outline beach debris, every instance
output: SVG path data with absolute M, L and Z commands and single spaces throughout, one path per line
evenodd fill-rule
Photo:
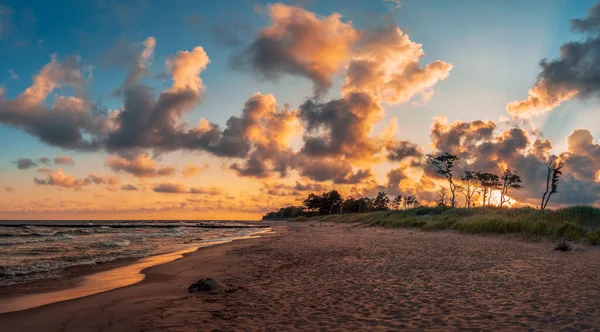
M 228 292 L 233 288 L 219 281 L 212 278 L 204 278 L 193 284 L 188 287 L 188 291 L 191 293 L 200 292 L 206 292 L 215 293 L 224 292 Z
M 566 241 L 562 240 L 561 240 L 557 242 L 556 245 L 553 250 L 562 251 L 567 252 L 565 251 L 569 251 L 572 249 L 570 245 Z

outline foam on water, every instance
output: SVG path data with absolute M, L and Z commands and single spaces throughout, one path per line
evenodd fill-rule
M 84 223 L 79 222 L 80 227 L 71 228 L 46 226 L 7 227 L 0 225 L 0 287 L 42 279 L 60 277 L 68 267 L 92 265 L 128 258 L 138 258 L 169 253 L 186 249 L 194 245 L 201 245 L 205 243 L 246 236 L 257 231 L 256 229 L 239 228 L 211 229 L 190 227 L 189 223 L 169 223 L 169 228 L 155 228 L 162 225 L 156 222 L 152 223 L 152 227 L 120 228 L 110 226 L 120 224 L 95 222 Z M 130 225 L 136 222 L 125 222 Z

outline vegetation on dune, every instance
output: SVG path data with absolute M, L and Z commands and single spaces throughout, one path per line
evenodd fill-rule
M 474 234 L 520 234 L 526 239 L 538 239 L 545 238 L 567 240 L 582 240 L 593 245 L 600 244 L 600 209 L 583 206 L 577 206 L 553 210 L 546 210 L 551 195 L 557 193 L 559 180 L 563 163 L 559 160 L 552 160 L 547 163 L 547 173 L 546 186 L 539 209 L 528 207 L 514 208 L 510 207 L 509 189 L 517 190 L 521 188 L 521 177 L 507 168 L 501 175 L 486 172 L 465 170 L 463 175 L 457 180 L 453 173 L 455 164 L 459 161 L 458 157 L 448 153 L 443 153 L 438 155 L 427 155 L 427 160 L 436 173 L 447 180 L 449 190 L 443 187 L 437 194 L 435 207 L 421 206 L 416 196 L 399 194 L 391 201 L 386 192 L 379 192 L 375 198 L 344 198 L 335 190 L 318 195 L 311 193 L 301 206 L 289 206 L 267 214 L 262 219 L 290 219 L 290 221 L 325 221 L 351 223 L 360 223 L 371 226 L 420 228 L 425 231 L 448 230 Z M 465 197 L 465 208 L 456 207 L 456 192 Z M 500 199 L 497 206 L 492 206 L 491 197 L 494 191 L 499 191 Z M 479 207 L 475 207 L 475 197 L 481 198 Z
M 581 241 L 593 245 L 600 244 L 600 209 L 584 206 L 575 206 L 562 209 L 541 211 L 530 208 L 515 208 L 511 209 L 494 207 L 463 208 L 431 207 L 421 207 L 405 210 L 350 214 L 307 217 L 298 217 L 289 221 L 325 221 L 343 223 L 359 223 L 370 226 L 378 226 L 392 228 L 404 227 L 417 228 L 425 231 L 450 230 L 472 234 L 514 234 L 519 235 L 528 240 L 538 240 L 542 238 L 548 238 L 553 240 L 564 239 L 572 241 Z

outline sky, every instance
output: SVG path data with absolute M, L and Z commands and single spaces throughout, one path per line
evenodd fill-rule
M 600 195 L 600 155 L 597 95 L 600 90 L 600 7 L 596 1 L 539 0 L 525 1 L 435 1 L 431 0 L 333 1 L 316 0 L 273 2 L 227 0 L 218 2 L 119 0 L 73 1 L 0 1 L 0 219 L 259 219 L 263 214 L 289 204 L 299 205 L 309 193 L 336 189 L 346 196 L 375 196 L 380 190 L 392 195 L 416 195 L 423 204 L 434 204 L 436 193 L 447 184 L 425 163 L 427 153 L 451 152 L 461 158 L 456 171 L 475 170 L 498 173 L 510 168 L 523 178 L 523 188 L 510 193 L 512 204 L 536 206 L 545 188 L 546 163 L 561 160 L 565 164 L 558 192 L 549 204 L 555 207 L 577 204 L 597 205 Z

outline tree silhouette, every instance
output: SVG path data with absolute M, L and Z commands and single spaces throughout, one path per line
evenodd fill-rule
M 435 156 L 431 154 L 427 154 L 427 162 L 435 167 L 437 173 L 445 177 L 449 183 L 449 187 L 451 194 L 451 207 L 455 207 L 455 194 L 456 186 L 453 181 L 453 176 L 452 171 L 454 166 L 454 162 L 460 159 L 455 155 L 453 155 L 447 152 L 445 152 Z
M 477 172 L 465 170 L 463 175 L 461 177 L 461 184 L 457 188 L 458 192 L 465 196 L 465 204 L 467 208 L 471 208 L 471 200 L 476 194 L 480 193 L 482 189 L 479 185 L 479 181 L 477 177 Z
M 557 193 L 558 191 L 558 185 L 559 179 L 562 173 L 561 169 L 564 165 L 564 161 L 558 161 L 554 160 L 546 164 L 547 170 L 546 189 L 543 195 L 540 209 L 543 210 L 545 209 L 552 194 Z
M 403 203 L 404 209 L 415 208 L 419 206 L 420 204 L 416 198 L 417 197 L 412 195 L 408 195 L 403 197 Z
M 397 210 L 399 210 L 401 206 L 402 202 L 402 197 L 404 197 L 400 194 L 393 199 L 392 206 Z
M 500 189 L 500 184 L 501 184 L 499 176 L 495 174 L 486 172 L 476 172 L 476 176 L 479 182 L 479 186 L 483 189 L 483 197 L 482 206 L 490 205 L 491 195 L 493 190 Z
M 509 189 L 512 188 L 519 189 L 523 187 L 519 184 L 522 182 L 520 177 L 516 174 L 508 169 L 506 169 L 500 179 L 502 184 L 501 187 L 500 207 L 501 207 L 510 200 L 506 198 Z
M 449 193 L 447 189 L 443 187 L 437 192 L 436 198 L 436 202 L 438 206 L 441 206 L 446 207 L 449 200 Z M 459 187 L 456 188 L 459 189 Z
M 379 192 L 373 202 L 373 208 L 377 211 L 384 211 L 389 209 L 389 205 L 390 201 L 386 192 Z

